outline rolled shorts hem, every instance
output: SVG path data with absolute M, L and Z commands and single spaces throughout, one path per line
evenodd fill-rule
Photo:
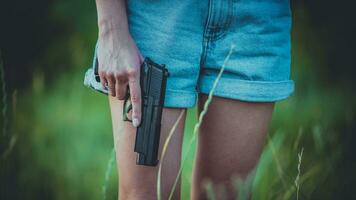
M 236 100 L 252 102 L 273 102 L 285 99 L 289 97 L 293 93 L 294 89 L 294 80 L 278 81 L 279 82 L 273 81 L 270 82 L 266 81 L 255 81 L 241 80 L 226 78 L 222 77 L 219 81 L 213 95 L 217 96 Z M 203 77 L 200 84 L 198 89 L 200 93 L 207 94 L 211 91 L 214 82 L 216 78 L 214 77 Z
M 167 89 L 166 91 L 165 98 L 164 107 L 184 108 L 191 108 L 195 106 L 196 104 L 197 98 L 197 94 L 196 92 L 192 92 L 179 90 L 175 90 Z
M 191 108 L 195 106 L 197 98 L 197 94 L 196 92 L 192 92 L 179 90 L 175 90 L 167 89 L 166 91 L 165 98 L 164 107 L 186 108 Z M 86 86 L 97 92 L 108 95 L 108 90 L 102 87 L 101 83 L 96 81 L 94 75 L 93 69 L 89 68 L 85 73 L 84 84 Z

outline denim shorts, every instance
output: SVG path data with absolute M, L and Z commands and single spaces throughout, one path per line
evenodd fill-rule
M 208 94 L 220 70 L 225 58 L 230 50 L 232 43 L 235 47 L 232 53 L 214 93 L 215 96 L 250 102 L 273 102 L 287 98 L 294 90 L 294 82 L 290 78 L 291 52 L 291 12 L 289 0 L 183 0 L 179 1 L 171 0 L 127 0 L 127 12 L 129 24 L 129 30 L 143 56 L 151 58 L 154 62 L 166 65 L 170 74 L 167 83 L 164 107 L 183 107 L 187 108 L 195 106 L 198 93 Z M 97 91 L 107 94 L 107 90 L 102 88 L 100 84 L 94 78 L 93 65 L 86 71 L 84 84 Z M 97 56 L 94 52 L 94 62 Z

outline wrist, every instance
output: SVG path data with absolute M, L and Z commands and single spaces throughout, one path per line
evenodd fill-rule
M 99 34 L 99 38 L 104 38 L 108 36 L 115 35 L 125 36 L 129 36 L 128 26 L 124 23 L 120 23 L 114 20 L 110 17 L 109 19 L 102 19 L 98 21 Z

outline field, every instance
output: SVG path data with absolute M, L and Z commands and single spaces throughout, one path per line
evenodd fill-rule
M 108 100 L 106 96 L 86 88 L 83 84 L 83 74 L 91 62 L 92 52 L 96 38 L 95 11 L 93 2 L 62 0 L 47 5 L 46 21 L 58 23 L 64 30 L 57 34 L 58 28 L 47 28 L 53 36 L 44 36 L 42 45 L 35 46 L 41 50 L 37 54 L 26 49 L 19 52 L 28 51 L 28 56 L 22 61 L 13 62 L 15 57 L 8 48 L 2 49 L 3 59 L 1 89 L 1 104 L 2 112 L 0 125 L 3 135 L 1 142 L 0 182 L 4 199 L 46 199 L 65 200 L 85 199 L 89 200 L 105 199 L 112 200 L 117 199 L 117 185 L 118 181 L 115 163 L 113 159 L 113 146 L 112 131 Z M 342 66 L 327 67 L 331 57 L 329 53 L 332 43 L 325 43 L 310 19 L 306 9 L 302 6 L 296 6 L 294 13 L 292 78 L 296 83 L 296 90 L 293 96 L 277 104 L 266 144 L 251 187 L 254 199 L 261 200 L 298 199 L 314 199 L 356 199 L 353 189 L 356 181 L 356 160 L 353 153 L 356 149 L 354 144 L 356 125 L 356 97 L 353 85 L 355 81 L 352 69 L 344 74 L 337 73 L 336 69 L 353 65 L 341 61 Z M 189 199 L 190 191 L 190 180 L 195 153 L 187 150 L 197 118 L 196 108 L 188 110 L 184 139 L 183 153 L 187 158 L 182 175 L 182 199 Z M 22 71 L 17 79 L 13 69 Z M 12 68 L 13 63 L 18 64 L 18 68 Z M 76 15 L 76 10 L 81 10 L 80 15 Z M 42 37 L 36 37 L 35 41 L 40 41 Z M 248 184 L 239 186 L 248 188 Z

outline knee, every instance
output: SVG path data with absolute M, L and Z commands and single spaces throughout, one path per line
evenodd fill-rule
M 119 189 L 119 199 L 132 200 L 143 200 L 141 199 L 150 200 L 156 200 L 157 198 L 156 191 L 155 189 L 150 187 L 150 186 L 141 187 L 137 187 L 120 184 Z
M 139 186 L 130 185 L 126 183 L 122 184 L 120 184 L 119 189 L 119 199 L 132 200 L 143 200 L 141 199 L 148 200 L 154 200 L 158 199 L 157 196 L 157 189 L 156 184 L 147 184 Z M 161 199 L 168 199 L 170 195 L 171 191 L 171 188 L 166 187 L 166 185 L 161 185 L 160 195 Z M 178 184 L 175 191 L 173 192 L 172 197 L 173 200 L 179 200 L 180 198 L 180 188 L 179 184 Z

